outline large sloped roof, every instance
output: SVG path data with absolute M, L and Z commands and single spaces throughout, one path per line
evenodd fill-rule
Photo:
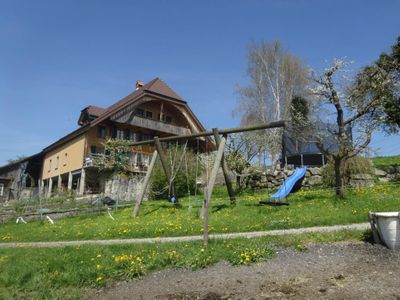
M 91 105 L 84 109 L 87 109 L 87 113 L 92 116 L 98 117 L 99 116 L 103 113 L 104 113 L 106 109 L 99 107 Z
M 143 90 L 149 92 L 158 94 L 172 98 L 176 100 L 182 101 L 185 102 L 179 95 L 168 86 L 165 82 L 158 78 L 156 78 L 143 86 Z
M 145 95 L 150 95 L 159 96 L 182 104 L 203 132 L 205 129 L 187 104 L 187 102 L 175 92 L 163 81 L 158 77 L 138 88 L 127 96 L 118 101 L 105 109 L 91 105 L 84 109 L 90 110 L 90 115 L 97 116 L 97 118 L 67 135 L 45 148 L 44 151 L 49 151 L 59 145 L 64 143 L 90 129 L 89 128 L 97 125 L 125 107 L 134 103 L 140 99 Z
M 109 107 L 96 119 L 91 123 L 91 126 L 94 126 L 98 124 L 129 104 L 131 104 L 140 98 L 145 94 L 152 94 L 170 98 L 173 100 L 181 102 L 185 104 L 187 103 L 177 94 L 163 81 L 157 77 L 146 84 L 138 88 L 133 92 L 127 96 L 123 98 Z

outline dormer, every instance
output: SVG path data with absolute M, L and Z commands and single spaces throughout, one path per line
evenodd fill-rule
M 87 107 L 82 110 L 80 116 L 78 120 L 78 125 L 82 126 L 88 124 L 95 119 L 101 115 L 106 109 L 91 105 Z

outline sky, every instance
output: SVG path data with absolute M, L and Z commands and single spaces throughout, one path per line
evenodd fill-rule
M 289 51 L 300 58 L 315 71 L 322 71 L 333 58 L 346 58 L 355 62 L 351 67 L 356 70 L 376 60 L 381 52 L 388 51 L 400 34 L 400 1 L 366 1 L 338 0 L 334 1 L 300 0 L 194 1 L 184 0 L 108 1 L 0 0 L 0 166 L 17 156 L 34 154 L 78 127 L 77 122 L 81 110 L 88 105 L 107 107 L 133 91 L 137 80 L 149 81 L 158 76 L 184 98 L 206 128 L 224 128 L 238 126 L 239 120 L 231 116 L 238 103 L 237 87 L 246 85 L 248 81 L 246 74 L 247 48 L 250 42 L 279 40 Z M 400 136 L 377 134 L 371 145 L 376 155 L 400 154 Z

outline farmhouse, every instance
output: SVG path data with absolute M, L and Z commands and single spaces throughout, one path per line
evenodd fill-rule
M 91 105 L 81 111 L 78 121 L 79 128 L 43 149 L 40 154 L 41 168 L 39 175 L 32 179 L 37 182 L 39 191 L 42 195 L 49 197 L 56 192 L 62 192 L 75 191 L 77 195 L 101 192 L 105 188 L 101 184 L 98 171 L 93 165 L 93 159 L 104 151 L 103 143 L 108 138 L 123 139 L 133 141 L 151 140 L 155 136 L 161 137 L 194 133 L 205 130 L 186 102 L 181 97 L 158 77 L 145 84 L 138 80 L 136 84 L 136 89 L 130 94 L 107 108 L 103 108 Z M 134 173 L 145 173 L 153 150 L 149 145 L 133 148 L 129 158 L 130 170 Z M 6 166 L 0 168 L 0 176 L 3 180 L 2 187 L 3 196 L 9 183 L 16 180 L 12 175 L 4 172 L 10 168 Z M 200 141 L 204 146 L 205 141 Z M 24 187 L 21 183 L 20 188 Z

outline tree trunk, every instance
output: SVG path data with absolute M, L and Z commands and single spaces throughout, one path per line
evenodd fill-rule
M 271 151 L 271 155 L 270 153 L 271 158 L 271 162 L 272 172 L 274 172 L 277 168 L 276 158 L 276 154 L 275 151 Z
M 236 182 L 237 192 L 240 192 L 242 189 L 242 184 L 241 177 L 240 175 L 236 175 Z
M 344 159 L 340 157 L 335 157 L 334 161 L 335 171 L 335 179 L 336 195 L 340 198 L 344 198 Z

